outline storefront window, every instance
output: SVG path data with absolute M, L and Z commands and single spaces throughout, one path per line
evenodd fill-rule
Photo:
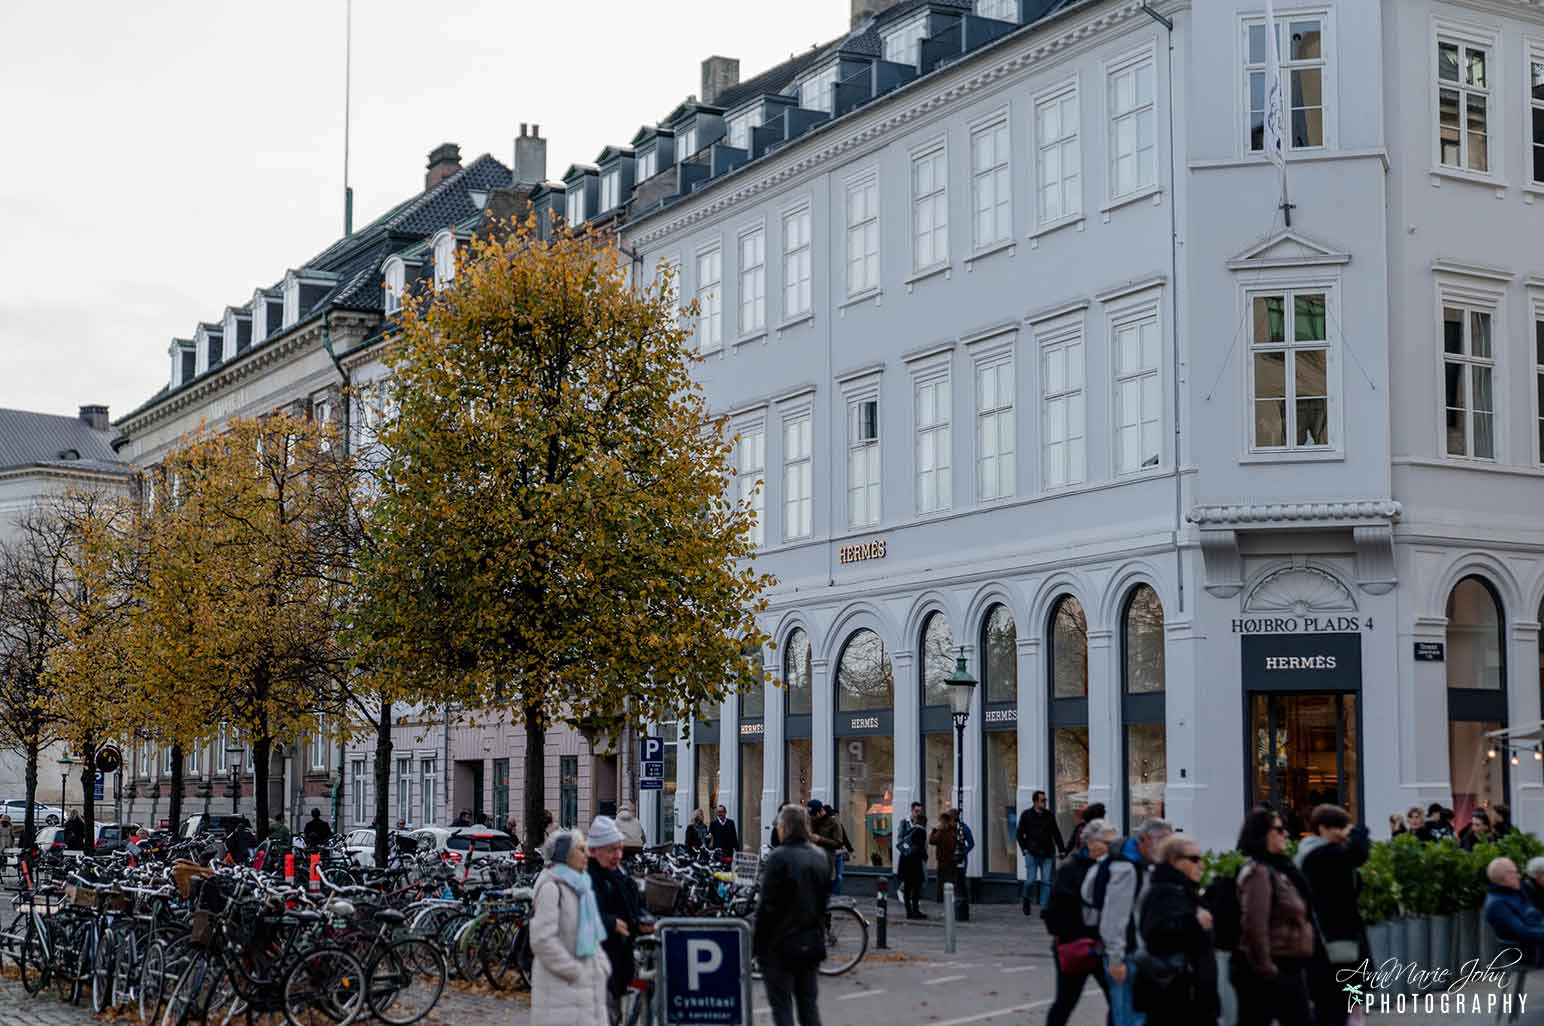
M 786 745 L 787 753 L 785 771 L 785 800 L 790 803 L 807 804 L 812 794 L 812 743 L 809 739 L 789 740 Z
M 922 632 L 921 653 L 923 704 L 931 706 L 949 706 L 949 688 L 947 682 L 954 668 L 955 656 L 951 629 L 947 620 L 941 613 L 934 613 L 927 618 Z
M 1145 584 L 1132 589 L 1124 610 L 1122 640 L 1124 751 L 1126 770 L 1126 830 L 1135 830 L 1147 818 L 1163 817 L 1166 780 L 1164 612 L 1156 592 Z
M 1128 825 L 1133 830 L 1149 818 L 1164 818 L 1164 788 L 1166 776 L 1166 757 L 1164 723 L 1137 723 L 1126 725 L 1127 790 L 1128 796 Z
M 848 863 L 855 867 L 887 868 L 893 865 L 891 851 L 892 792 L 894 779 L 894 739 L 886 736 L 850 736 L 837 738 L 838 759 L 837 774 L 839 815 L 855 851 Z
M 1088 803 L 1089 778 L 1088 729 L 1085 725 L 1053 728 L 1054 792 L 1054 808 L 1058 824 L 1065 839 L 1069 837 L 1083 809 Z
M 1012 730 L 994 730 L 985 733 L 987 834 L 986 869 L 987 873 L 1015 875 L 1017 871 L 1017 848 L 1016 839 L 1018 812 L 1016 805 L 1018 778 L 1017 732 Z
M 998 605 L 993 608 L 987 616 L 983 632 L 985 701 L 989 703 L 1017 701 L 1017 660 L 1016 627 L 1011 614 L 1005 606 Z
M 1051 678 L 1049 718 L 1051 738 L 1052 772 L 1051 805 L 1064 836 L 1068 836 L 1080 813 L 1089 802 L 1087 621 L 1080 602 L 1069 594 L 1059 599 L 1053 609 L 1049 622 L 1050 648 L 1048 654 L 1048 671 Z
M 677 751 L 678 726 L 673 720 L 664 724 L 660 728 L 664 743 L 663 785 L 660 793 L 659 810 L 660 819 L 657 834 L 657 843 L 666 843 L 675 838 L 676 820 L 676 798 L 678 791 L 678 773 Z
M 1141 585 L 1134 589 L 1128 602 L 1125 617 L 1125 681 L 1127 694 L 1141 694 L 1163 692 L 1165 688 L 1164 613 L 1159 599 L 1151 587 Z
M 1077 599 L 1069 596 L 1059 600 L 1052 618 L 1052 643 L 1051 647 L 1052 697 L 1056 699 L 1075 698 L 1086 698 L 1088 687 L 1087 626 L 1085 614 Z
M 1504 801 L 1503 763 L 1507 756 L 1505 750 L 1499 748 L 1484 734 L 1503 728 L 1501 721 L 1461 721 L 1449 723 L 1449 738 L 1454 810 L 1456 829 L 1460 830 L 1467 825 L 1474 811 L 1480 808 L 1489 808 Z
M 1478 579 L 1471 577 L 1460 581 L 1449 597 L 1447 608 L 1447 648 L 1446 655 L 1447 683 L 1449 688 L 1501 690 L 1503 666 L 1501 624 L 1498 603 L 1488 586 Z
M 940 812 L 954 807 L 955 793 L 955 768 L 954 737 L 952 733 L 935 732 L 924 735 L 923 758 L 923 786 L 925 811 L 930 827 L 937 824 Z
M 763 745 L 760 741 L 740 743 L 740 764 L 739 829 L 742 849 L 759 853 L 762 842 L 761 831 L 761 804 L 763 785 Z
M 807 715 L 811 713 L 811 667 L 812 659 L 811 646 L 804 630 L 796 628 L 788 635 L 783 660 L 788 715 Z
M 838 669 L 838 709 L 844 711 L 893 708 L 893 675 L 883 642 L 872 630 L 863 629 L 854 633 L 843 650 Z
M 759 645 L 748 655 L 758 675 L 754 685 L 740 695 L 740 717 L 760 719 L 764 713 L 765 675 L 765 652 Z
M 716 806 L 719 802 L 719 745 L 715 743 L 697 743 L 696 748 L 696 771 L 693 796 L 693 811 L 703 811 L 705 819 L 711 820 Z
M 1457 584 L 1448 598 L 1445 660 L 1448 690 L 1450 775 L 1456 828 L 1463 829 L 1476 809 L 1488 808 L 1505 801 L 1508 752 L 1485 737 L 1486 732 L 1503 729 L 1507 725 L 1506 664 L 1503 609 L 1492 587 L 1478 577 L 1467 577 Z

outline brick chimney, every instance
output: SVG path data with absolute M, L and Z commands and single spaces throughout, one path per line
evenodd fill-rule
M 703 104 L 716 105 L 720 96 L 730 88 L 739 84 L 740 63 L 738 59 L 719 56 L 711 56 L 701 63 L 701 95 Z
M 851 0 L 851 27 L 855 28 L 866 19 L 883 12 L 896 4 L 899 0 Z
M 546 152 L 546 140 L 540 136 L 539 125 L 521 123 L 519 135 L 515 139 L 513 168 L 515 185 L 534 186 L 546 180 L 547 169 Z
M 79 418 L 89 426 L 93 431 L 104 432 L 109 431 L 109 407 L 105 405 L 92 404 L 79 406 Z
M 447 142 L 439 145 L 428 153 L 425 181 L 425 191 L 432 188 L 461 169 L 459 145 Z

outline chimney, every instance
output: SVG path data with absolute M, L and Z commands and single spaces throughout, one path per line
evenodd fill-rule
M 879 14 L 896 4 L 899 0 L 851 0 L 851 27 L 855 29 L 866 19 Z
M 738 59 L 719 56 L 711 56 L 701 63 L 701 95 L 703 104 L 717 105 L 719 97 L 730 88 L 739 84 L 740 63 Z
M 459 145 L 452 143 L 443 143 L 428 153 L 425 181 L 425 191 L 432 188 L 461 169 Z
M 92 404 L 79 406 L 79 418 L 89 426 L 93 431 L 104 432 L 109 431 L 109 406 Z
M 520 132 L 515 141 L 513 170 L 515 185 L 534 186 L 546 180 L 547 167 L 546 156 L 546 140 L 539 135 L 539 125 L 521 123 Z

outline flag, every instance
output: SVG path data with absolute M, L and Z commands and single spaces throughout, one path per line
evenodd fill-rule
M 1284 109 L 1284 87 L 1279 60 L 1277 27 L 1272 0 L 1266 0 L 1266 71 L 1264 125 L 1264 148 L 1266 157 L 1285 174 L 1284 143 L 1285 120 Z

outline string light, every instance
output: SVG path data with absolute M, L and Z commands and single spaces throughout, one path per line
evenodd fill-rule
M 1497 757 L 1497 750 L 1493 747 L 1488 750 L 1487 754 L 1487 758 L 1493 760 Z
M 1510 759 L 1512 765 L 1515 766 L 1519 764 L 1519 760 L 1517 754 L 1513 753 Z

